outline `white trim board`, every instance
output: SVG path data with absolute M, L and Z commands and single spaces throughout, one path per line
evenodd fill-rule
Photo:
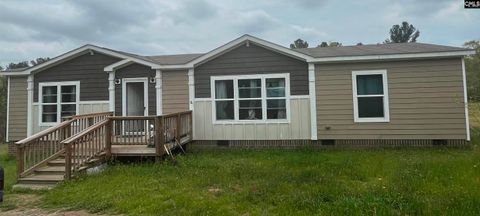
M 33 104 L 34 84 L 34 77 L 33 75 L 29 75 L 27 78 L 27 136 L 29 136 L 33 135 Z
M 465 116 L 466 132 L 466 140 L 469 141 L 471 140 L 470 134 L 469 115 L 469 107 L 468 97 L 467 92 L 468 94 L 467 87 L 466 77 L 465 62 L 463 57 L 462 60 L 462 73 L 463 79 L 462 77 L 463 82 L 464 98 Z
M 370 122 L 390 122 L 389 105 L 388 80 L 387 75 L 387 70 L 362 70 L 360 71 L 352 71 L 352 84 L 354 120 L 355 123 Z M 365 95 L 359 96 L 357 93 L 357 75 L 382 75 L 383 94 L 373 95 Z M 365 117 L 359 118 L 358 101 L 358 97 L 383 97 L 383 101 L 384 117 L 369 117 L 365 118 Z
M 315 66 L 313 63 L 309 63 L 308 66 L 308 71 L 309 89 L 309 93 L 310 113 L 310 118 L 311 136 L 311 140 L 317 140 L 318 137 L 317 132 L 318 134 L 317 127 L 317 114 L 316 105 L 317 101 L 316 99 L 315 78 L 316 80 L 315 73 Z
M 5 136 L 7 144 L 9 141 L 9 129 L 10 123 L 9 125 L 10 116 L 9 118 L 10 112 L 10 81 L 11 83 L 10 78 L 11 77 L 7 77 L 7 103 L 6 120 L 6 132 Z
M 140 77 L 138 78 L 122 78 L 122 116 L 127 116 L 126 111 L 126 83 L 135 82 L 143 82 L 144 84 L 144 107 L 145 105 L 144 112 L 144 116 L 148 116 L 149 110 L 148 111 L 149 106 L 148 95 L 148 77 Z
M 61 82 L 41 82 L 37 85 L 39 85 L 38 90 L 38 126 L 42 127 L 43 126 L 53 126 L 61 122 L 61 108 L 62 104 L 61 99 L 62 98 L 61 91 L 61 87 L 64 86 L 68 85 L 72 85 L 76 86 L 75 93 L 76 100 L 75 103 L 70 102 L 67 104 L 73 104 L 76 106 L 75 111 L 77 115 L 79 113 L 80 91 L 80 81 L 63 81 Z M 53 102 L 47 104 L 56 105 L 57 107 L 56 122 L 44 122 L 42 121 L 43 109 L 43 87 L 45 86 L 53 86 L 57 87 L 57 100 L 54 104 Z M 33 110 L 33 107 L 29 108 Z
M 475 54 L 475 51 L 453 51 L 449 52 L 432 52 L 426 53 L 404 54 L 391 54 L 377 55 L 355 56 L 329 57 L 321 57 L 313 58 L 313 60 L 307 62 L 317 63 L 328 62 L 334 62 L 357 61 L 364 61 L 381 60 L 404 59 L 426 58 L 449 57 L 471 55 Z
M 210 76 L 210 83 L 212 99 L 212 120 L 213 124 L 236 124 L 259 123 L 271 123 L 275 124 L 282 123 L 290 123 L 291 119 L 290 96 L 290 73 L 281 73 L 279 74 L 267 74 L 245 75 Z M 252 100 L 262 100 L 262 119 L 254 120 L 239 120 L 239 104 L 242 99 L 239 98 L 238 87 L 238 79 L 261 79 L 261 98 L 249 99 Z M 285 97 L 280 97 L 277 99 L 285 99 L 286 107 L 286 119 L 267 119 L 267 99 L 275 99 L 275 97 L 268 98 L 266 95 L 266 80 L 271 78 L 285 78 Z M 234 104 L 234 120 L 216 120 L 216 100 L 233 100 Z M 215 99 L 215 80 L 233 80 L 233 99 Z M 247 97 L 243 100 L 249 100 Z

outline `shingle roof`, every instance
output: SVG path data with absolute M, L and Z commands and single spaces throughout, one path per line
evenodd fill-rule
M 0 71 L 3 72 L 20 72 L 25 70 L 31 67 L 25 67 L 23 68 L 8 69 L 7 69 Z
M 402 54 L 426 53 L 439 52 L 462 51 L 468 51 L 469 49 L 447 46 L 430 44 L 420 43 L 393 43 L 391 44 L 385 44 L 363 45 L 350 46 L 334 47 L 324 47 L 308 48 L 294 49 L 297 51 L 311 56 L 316 58 L 329 57 L 359 56 L 374 55 Z
M 165 65 L 169 65 L 184 64 L 191 61 L 192 60 L 205 54 L 202 53 L 198 53 L 194 54 L 188 54 L 168 55 L 148 56 L 145 57 L 153 61 L 158 64 Z

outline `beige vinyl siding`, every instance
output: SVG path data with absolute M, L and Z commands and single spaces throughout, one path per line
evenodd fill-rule
M 177 112 L 184 111 L 189 109 L 189 95 L 188 78 L 187 71 L 162 71 L 162 93 L 163 113 L 167 114 Z
M 17 141 L 22 139 L 26 137 L 27 129 L 27 76 L 22 77 L 14 76 L 10 76 L 10 91 L 8 92 L 9 96 L 9 131 L 8 129 L 9 137 L 9 141 Z
M 316 80 L 317 120 L 318 139 L 466 139 L 465 112 L 463 98 L 462 67 L 460 58 L 449 59 L 413 60 L 363 63 L 353 63 L 319 64 L 315 66 Z M 352 70 L 373 70 L 375 69 L 386 69 L 388 78 L 390 123 L 354 123 L 352 89 Z
M 107 101 L 95 101 L 94 103 L 82 102 L 79 105 L 79 115 L 84 114 L 95 113 L 104 112 L 108 112 L 109 110 L 109 102 Z M 40 126 L 39 123 L 40 119 L 39 106 L 36 102 L 33 106 L 32 114 L 33 120 L 33 133 L 37 133 L 50 127 L 51 126 Z
M 293 140 L 310 139 L 310 104 L 308 98 L 290 98 L 290 105 L 291 119 L 290 123 L 235 123 L 213 124 L 212 119 L 212 101 L 195 101 L 194 106 L 194 140 Z

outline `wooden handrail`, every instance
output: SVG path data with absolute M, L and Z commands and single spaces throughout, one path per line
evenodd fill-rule
M 114 120 L 151 120 L 155 119 L 156 116 L 110 116 L 107 118 Z
M 98 113 L 94 113 L 84 114 L 72 116 L 72 119 L 89 118 L 89 117 L 102 116 L 113 115 L 113 112 L 102 112 Z
M 111 120 L 107 119 L 93 125 L 85 130 L 75 135 L 70 137 L 71 138 L 66 139 L 61 142 L 62 144 L 66 144 L 71 143 L 80 138 L 84 136 L 92 131 L 93 131 L 101 127 L 110 121 Z
M 59 123 L 56 125 L 17 142 L 16 141 L 17 161 L 17 178 L 25 176 L 33 172 L 35 169 L 56 157 L 64 151 L 64 145 L 60 144 L 63 141 L 70 138 L 71 136 L 81 132 L 96 123 L 106 119 L 114 113 L 111 112 L 104 112 L 100 113 L 95 113 L 79 115 L 74 116 L 67 120 Z
M 179 112 L 167 114 L 165 115 L 161 115 L 165 118 L 171 117 L 175 116 L 189 113 L 193 112 L 190 110 L 188 110 L 186 111 Z
M 40 138 L 59 129 L 61 129 L 70 125 L 73 120 L 69 120 L 61 123 L 53 127 L 51 127 L 47 129 L 37 133 L 31 136 L 16 142 L 15 144 L 20 145 L 30 143 L 30 142 Z

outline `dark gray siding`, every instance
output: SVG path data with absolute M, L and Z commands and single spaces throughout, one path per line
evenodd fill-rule
M 308 95 L 308 63 L 278 53 L 250 43 L 249 47 L 242 45 L 218 57 L 195 68 L 195 98 L 210 98 L 210 76 L 232 75 L 255 74 L 284 73 L 290 73 L 290 87 L 292 95 Z
M 149 77 L 147 78 L 155 77 L 155 70 L 145 66 L 138 64 L 133 64 L 126 67 L 120 69 L 116 71 L 115 77 L 116 79 L 129 78 L 136 78 Z M 149 106 L 148 107 L 149 115 L 156 115 L 156 98 L 155 83 L 148 82 L 148 102 Z M 120 85 L 115 85 L 115 114 L 121 116 L 122 114 L 122 84 L 118 84 Z
M 34 101 L 38 102 L 38 83 L 41 82 L 75 81 L 80 81 L 80 101 L 101 100 L 108 100 L 108 74 L 103 69 L 107 66 L 120 60 L 120 59 L 98 53 L 91 55 L 87 53 L 40 72 L 34 75 Z

